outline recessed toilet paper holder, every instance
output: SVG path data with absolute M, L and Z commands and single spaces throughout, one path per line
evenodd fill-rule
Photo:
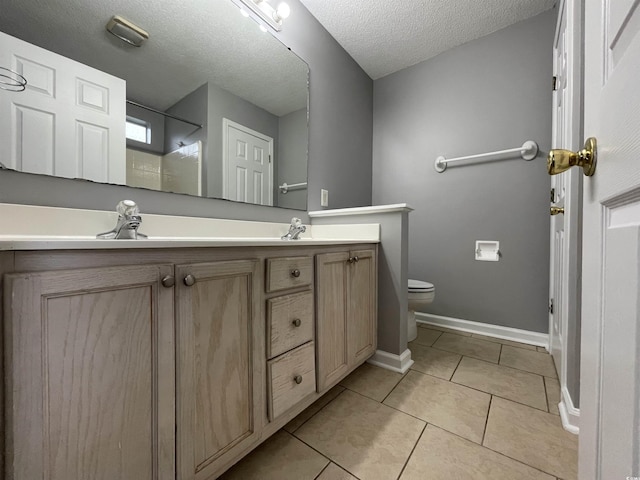
M 475 248 L 475 259 L 479 261 L 499 261 L 501 254 L 499 247 L 499 241 L 476 241 Z

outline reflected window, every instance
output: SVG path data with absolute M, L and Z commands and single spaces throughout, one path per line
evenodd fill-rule
M 147 144 L 151 144 L 151 131 L 150 124 L 146 121 L 130 116 L 126 116 L 126 138 L 135 141 Z

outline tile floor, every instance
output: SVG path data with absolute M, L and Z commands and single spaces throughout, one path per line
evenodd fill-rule
M 544 349 L 484 336 L 420 326 L 417 339 L 409 344 L 415 364 L 405 376 L 367 364 L 363 365 L 225 474 L 224 480 L 493 480 L 535 479 L 546 480 L 572 480 L 577 478 L 577 437 L 563 430 L 558 412 L 559 386 L 555 369 L 550 356 Z

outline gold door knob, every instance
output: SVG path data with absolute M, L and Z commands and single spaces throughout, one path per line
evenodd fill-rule
M 578 166 L 583 168 L 583 172 L 585 176 L 591 176 L 595 173 L 597 161 L 597 143 L 595 137 L 591 137 L 586 140 L 584 149 L 578 152 L 573 152 L 568 150 L 556 149 L 550 151 L 547 160 L 547 170 L 550 175 L 555 175 L 563 172 L 574 166 Z
M 565 212 L 564 207 L 557 207 L 553 206 L 551 207 L 550 208 L 550 214 L 553 216 L 560 214 L 564 214 Z

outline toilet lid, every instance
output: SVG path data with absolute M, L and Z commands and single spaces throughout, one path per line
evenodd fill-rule
M 420 291 L 422 292 L 434 290 L 435 287 L 432 283 L 421 281 L 410 279 L 408 281 L 408 287 L 409 291 Z

